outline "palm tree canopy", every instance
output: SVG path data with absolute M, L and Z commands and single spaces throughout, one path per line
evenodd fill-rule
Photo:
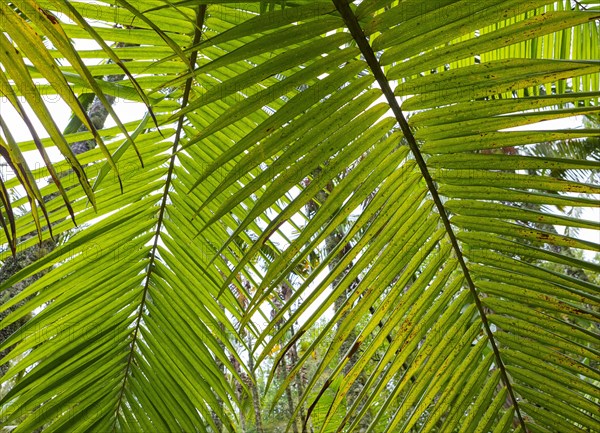
M 240 389 L 249 393 L 249 378 L 262 374 L 278 400 L 321 348 L 297 407 L 305 407 L 316 431 L 356 431 L 385 432 L 600 432 L 599 265 L 576 251 L 600 249 L 597 242 L 561 234 L 556 227 L 599 230 L 599 222 L 566 214 L 558 209 L 596 207 L 600 186 L 577 176 L 555 176 L 558 171 L 590 173 L 599 168 L 597 159 L 526 151 L 538 143 L 599 140 L 597 127 L 541 129 L 533 124 L 599 114 L 600 63 L 598 2 L 531 0 L 421 0 L 125 1 L 22 0 L 0 3 L 0 90 L 31 136 L 20 142 L 6 116 L 0 117 L 0 153 L 14 175 L 1 177 L 4 260 L 53 236 L 58 245 L 1 283 L 3 291 L 45 272 L 1 305 L 3 329 L 26 317 L 25 324 L 1 342 L 2 363 L 10 366 L 2 381 L 13 384 L 2 397 L 3 425 L 20 432 L 44 431 L 103 432 L 239 431 Z M 275 372 L 285 353 L 305 335 L 313 336 L 280 381 Z M 69 106 L 75 123 L 65 131 L 56 123 L 51 103 L 57 96 Z M 147 107 L 143 118 L 127 121 L 113 99 Z M 92 95 L 112 121 L 106 128 L 97 125 L 87 106 Z M 72 145 L 90 139 L 97 147 L 79 154 Z M 27 161 L 34 150 L 45 161 L 35 169 Z

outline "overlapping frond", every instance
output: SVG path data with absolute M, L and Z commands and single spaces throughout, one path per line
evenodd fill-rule
M 39 260 L 3 283 L 4 289 L 48 269 L 52 270 L 2 305 L 4 328 L 37 309 L 33 318 L 2 343 L 3 350 L 13 348 L 1 361 L 12 366 L 2 380 L 13 385 L 3 399 L 3 422 L 17 431 L 31 431 L 42 426 L 45 431 L 135 431 L 170 430 L 176 426 L 186 431 L 207 431 L 218 424 L 234 432 L 235 383 L 242 383 L 245 362 L 241 360 L 238 333 L 234 319 L 240 320 L 240 303 L 230 292 L 217 300 L 224 272 L 208 265 L 210 256 L 193 242 L 196 233 L 183 206 L 174 204 L 186 201 L 186 190 L 178 194 L 172 179 L 182 182 L 186 172 L 170 154 L 184 135 L 176 133 L 177 124 L 170 120 L 170 112 L 183 104 L 182 89 L 173 88 L 167 96 L 157 92 L 162 87 L 142 76 L 135 83 L 99 80 L 88 86 L 74 75 L 73 63 L 62 67 L 63 76 L 83 86 L 81 92 L 97 91 L 98 85 L 113 97 L 133 101 L 152 101 L 158 130 L 147 118 L 92 133 L 82 132 L 60 136 L 66 146 L 88 138 L 105 139 L 108 151 L 118 159 L 119 171 L 110 170 L 100 148 L 77 156 L 87 175 L 79 177 L 93 187 L 97 212 L 89 206 L 90 193 L 64 163 L 56 165 L 60 181 L 40 188 L 38 196 L 47 210 L 48 222 L 59 245 Z M 145 50 L 119 45 L 111 51 L 112 63 L 86 69 L 89 76 L 118 75 L 126 66 L 128 73 L 145 74 L 149 66 L 173 51 L 161 48 L 200 40 L 202 24 L 196 26 L 177 15 L 182 24 L 164 31 L 163 39 L 148 38 L 149 30 L 97 26 L 96 31 L 105 42 L 111 40 L 144 46 Z M 113 15 L 98 15 L 94 18 L 123 26 L 131 24 L 132 18 L 119 8 L 81 3 L 61 6 L 53 2 L 45 13 L 69 12 L 89 19 L 94 7 L 103 14 L 112 11 Z M 41 225 L 27 213 L 15 221 L 19 251 L 36 244 L 28 235 Z M 181 59 L 162 63 L 160 84 L 164 84 L 189 69 Z M 59 186 L 67 192 L 79 228 L 73 232 L 68 210 L 54 194 Z M 85 26 L 63 25 L 67 36 L 96 40 L 85 22 Z M 94 45 L 79 41 L 81 58 L 105 56 L 95 51 Z M 57 144 L 52 136 L 39 142 L 48 149 Z M 45 168 L 32 171 L 31 178 L 43 179 Z M 24 152 L 32 150 L 33 143 L 23 142 L 17 148 Z M 43 71 L 33 70 L 31 78 L 47 77 Z M 5 183 L 11 189 L 20 179 L 16 176 Z M 24 198 L 11 203 L 15 207 L 23 204 Z M 43 89 L 49 93 L 56 87 L 51 84 Z M 164 20 L 174 14 L 160 14 Z M 46 109 L 42 100 L 37 108 Z M 193 18 L 196 11 L 186 10 Z M 60 59 L 59 52 L 49 52 Z
M 15 162 L 24 150 L 56 146 L 68 156 L 68 144 L 86 137 L 107 144 L 77 157 L 83 182 L 71 175 L 36 191 L 35 181 L 27 191 L 43 205 L 56 236 L 70 229 L 69 212 L 82 227 L 46 256 L 2 284 L 4 289 L 47 268 L 53 269 L 0 308 L 7 309 L 26 301 L 2 321 L 2 327 L 35 311 L 28 323 L 0 346 L 0 350 L 19 343 L 2 362 L 12 362 L 7 377 L 16 383 L 3 400 L 7 423 L 21 432 L 44 426 L 44 431 L 237 431 L 241 393 L 261 365 L 272 368 L 266 380 L 280 399 L 319 349 L 322 354 L 305 383 L 289 425 L 306 409 L 305 423 L 317 431 L 528 432 L 600 431 L 597 407 L 600 399 L 598 266 L 574 252 L 600 249 L 598 243 L 561 234 L 557 227 L 600 229 L 598 222 L 565 215 L 559 209 L 596 207 L 599 185 L 553 177 L 555 170 L 597 171 L 598 161 L 525 154 L 531 144 L 600 136 L 598 129 L 536 128 L 535 123 L 597 114 L 600 96 L 599 11 L 581 1 L 403 1 L 289 0 L 261 2 L 193 1 L 115 2 L 117 6 L 55 1 L 37 2 L 46 20 L 67 3 L 74 18 L 58 27 L 35 26 L 7 5 L 2 11 L 21 27 L 33 25 L 52 40 L 62 28 L 68 37 L 139 45 L 75 51 L 59 44 L 39 55 L 14 53 L 2 64 L 8 75 L 2 91 L 13 101 L 39 76 L 64 99 L 75 85 L 150 105 L 157 124 L 119 123 L 112 129 L 65 135 L 55 130 L 44 104 L 33 106 L 51 137 L 28 143 L 2 143 Z M 10 243 L 42 226 L 28 214 L 15 220 L 8 212 L 4 241 Z M 108 153 L 119 167 L 135 167 L 134 176 L 107 177 L 91 192 L 94 169 L 108 169 Z M 315 335 L 278 382 L 276 373 L 298 341 L 306 335 Z M 125 80 L 116 84 L 91 77 L 124 72 Z M 24 169 L 22 176 L 5 182 L 7 189 L 35 176 Z M 89 67 L 80 59 L 110 57 L 110 63 Z M 44 202 L 43 197 L 61 190 L 68 196 Z M 4 26 L 8 36 L 3 45 L 20 44 Z M 32 237 L 18 245 L 22 249 L 36 242 Z M 97 212 L 87 205 L 93 193 Z M 69 61 L 59 67 L 51 58 Z

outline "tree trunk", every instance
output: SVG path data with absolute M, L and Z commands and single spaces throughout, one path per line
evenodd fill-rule
M 248 335 L 248 350 L 249 368 L 251 375 L 251 379 L 248 384 L 250 388 L 252 396 L 252 402 L 254 410 L 256 430 L 257 433 L 264 433 L 262 419 L 261 405 L 261 401 L 257 385 L 256 376 L 254 370 L 254 362 L 252 354 L 252 340 L 250 335 Z
M 288 407 L 288 414 L 292 422 L 292 429 L 293 433 L 298 433 L 298 429 L 296 419 L 291 419 L 294 415 L 295 409 L 292 394 L 290 387 L 287 387 L 285 391 Z M 286 355 L 284 355 L 282 359 L 281 364 L 279 368 L 282 381 L 285 380 L 288 370 L 288 365 L 286 359 Z

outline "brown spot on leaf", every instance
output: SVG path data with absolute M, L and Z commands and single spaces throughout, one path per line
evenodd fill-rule
M 357 341 L 353 346 L 350 351 L 349 356 L 348 354 L 347 358 L 351 358 L 357 351 L 359 348 L 361 344 L 362 343 Z
M 39 10 L 42 14 L 46 16 L 46 17 L 51 23 L 55 25 L 59 23 L 58 19 L 52 14 L 41 8 L 39 8 Z

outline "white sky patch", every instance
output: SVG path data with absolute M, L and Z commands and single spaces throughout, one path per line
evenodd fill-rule
M 529 125 L 525 125 L 504 129 L 500 131 L 517 131 L 540 130 L 570 129 L 578 129 L 583 128 L 582 119 L 583 121 L 583 116 L 575 116 L 566 118 L 544 121 Z

